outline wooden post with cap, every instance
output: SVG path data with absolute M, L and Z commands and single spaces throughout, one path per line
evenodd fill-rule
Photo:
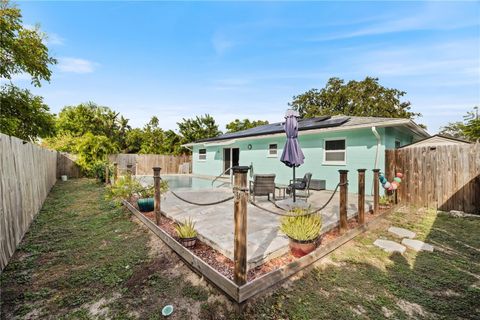
M 365 222 L 365 175 L 366 169 L 358 169 L 358 219 L 358 223 L 362 226 Z
M 248 200 L 247 179 L 248 166 L 236 166 L 232 168 L 234 179 L 234 282 L 238 285 L 244 285 L 247 281 L 247 204 Z
M 347 177 L 348 173 L 348 170 L 339 170 L 340 176 L 340 197 L 339 195 L 340 203 L 340 222 L 339 220 L 340 233 L 342 233 L 346 232 L 348 228 L 347 217 L 347 205 L 348 181 Z
M 161 185 L 161 179 L 160 175 L 161 167 L 153 167 L 153 171 L 154 187 L 155 191 L 154 196 L 154 209 L 156 224 L 160 226 L 161 216 L 161 189 L 160 191 Z
M 374 189 L 373 193 L 374 199 L 374 204 L 373 213 L 376 214 L 379 212 L 379 175 L 380 169 L 374 169 L 372 170 L 374 173 L 374 179 L 373 183 Z

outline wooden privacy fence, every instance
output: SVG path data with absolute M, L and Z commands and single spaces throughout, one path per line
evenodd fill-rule
M 41 208 L 45 199 L 56 180 L 57 152 L 48 150 L 31 143 L 25 142 L 17 138 L 8 136 L 0 133 L 0 270 L 3 270 L 34 218 Z
M 57 154 L 57 179 L 60 179 L 61 175 L 65 175 L 69 178 L 79 178 L 83 176 L 82 168 L 76 163 L 76 157 L 67 153 L 59 152 Z
M 428 147 L 409 148 L 386 151 L 386 174 L 389 181 L 394 177 L 395 172 L 402 172 L 404 176 L 397 192 L 398 201 L 420 206 L 432 207 L 443 211 L 458 210 L 473 213 L 480 213 L 480 143 L 469 145 L 455 145 Z
M 108 156 L 110 163 L 117 163 L 119 171 L 126 170 L 127 165 L 132 165 L 133 174 L 138 175 L 152 175 L 152 167 L 162 167 L 162 174 L 167 174 L 190 173 L 191 166 L 188 166 L 188 170 L 182 170 L 183 165 L 186 163 L 190 164 L 192 159 L 190 155 L 182 155 L 178 156 L 170 155 L 144 154 L 114 154 Z

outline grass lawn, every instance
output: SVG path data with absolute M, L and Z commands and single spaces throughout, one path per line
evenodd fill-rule
M 112 206 L 103 199 L 103 187 L 92 180 L 80 179 L 57 183 L 15 254 L 1 276 L 1 319 L 31 319 L 40 318 L 63 319 L 161 319 L 160 310 L 165 304 L 173 304 L 176 310 L 170 319 L 236 319 L 230 303 L 216 290 L 192 272 L 159 240 L 134 220 L 126 210 Z M 243 319 L 415 319 L 420 318 L 469 319 L 480 318 L 480 218 L 454 218 L 437 214 L 433 211 L 411 209 L 392 214 L 378 229 L 365 233 L 333 253 L 296 280 L 287 282 L 248 304 Z M 436 246 L 434 253 L 415 253 L 409 249 L 404 255 L 390 255 L 373 246 L 373 241 L 379 237 L 391 238 L 385 230 L 391 224 L 408 228 L 418 233 L 416 237 Z

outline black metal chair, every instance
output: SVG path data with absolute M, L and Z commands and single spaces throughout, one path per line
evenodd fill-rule
M 295 195 L 298 197 L 304 198 L 308 198 L 310 195 L 310 186 L 312 175 L 312 173 L 306 173 L 303 178 L 297 178 L 295 182 L 292 180 L 290 180 L 290 183 L 287 189 L 287 194 L 292 194 L 292 191 L 295 186 Z M 299 193 L 296 191 L 300 191 Z

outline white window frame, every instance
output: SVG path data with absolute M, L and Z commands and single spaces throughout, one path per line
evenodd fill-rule
M 277 158 L 278 156 L 278 143 L 270 143 L 268 144 L 267 153 L 267 157 L 272 158 Z M 270 151 L 274 149 L 270 149 L 271 144 L 272 145 L 276 145 L 275 152 L 275 154 L 271 154 Z
M 207 160 L 207 149 L 205 148 L 201 148 L 200 150 L 199 148 L 198 155 L 198 161 L 199 161 L 203 162 Z M 201 150 L 205 150 L 205 154 L 201 154 L 200 152 Z M 202 159 L 201 156 L 205 156 L 206 157 Z
M 346 165 L 347 163 L 347 141 L 346 137 L 335 137 L 337 138 L 332 138 L 324 139 L 323 150 L 323 165 Z M 327 151 L 326 148 L 326 142 L 329 141 L 336 141 L 338 140 L 344 140 L 345 142 L 345 147 L 344 152 L 345 156 L 344 157 L 344 161 L 327 161 L 326 158 L 326 154 L 330 152 L 340 152 L 340 150 L 334 150 L 336 151 L 331 150 Z

